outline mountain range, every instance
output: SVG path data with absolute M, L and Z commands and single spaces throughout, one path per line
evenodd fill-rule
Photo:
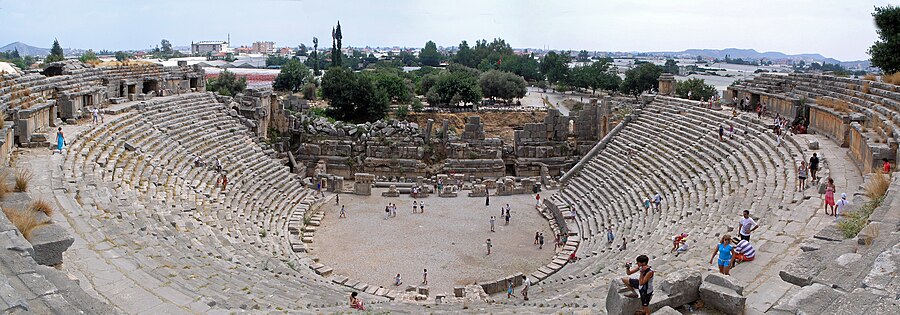
M 748 59 L 757 60 L 762 59 L 777 60 L 812 61 L 831 64 L 840 64 L 844 66 L 855 66 L 860 65 L 869 66 L 869 60 L 849 61 L 842 61 L 826 57 L 820 54 L 815 53 L 799 54 L 787 54 L 780 52 L 768 51 L 770 52 L 759 52 L 753 49 L 725 48 L 727 49 L 689 49 L 678 52 L 652 52 L 648 54 L 663 56 L 691 56 L 689 57 L 699 56 L 713 58 L 724 59 L 726 55 L 730 58 L 735 59 Z
M 6 45 L 0 48 L 0 52 L 12 51 L 17 50 L 21 56 L 45 56 L 50 54 L 50 48 L 42 48 L 31 46 L 27 44 L 18 41 Z M 73 55 L 83 51 L 79 49 L 63 48 L 64 54 L 67 55 Z

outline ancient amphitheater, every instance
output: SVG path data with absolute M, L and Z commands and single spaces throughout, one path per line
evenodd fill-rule
M 822 178 L 834 178 L 838 193 L 847 192 L 856 208 L 868 201 L 863 186 L 884 160 L 897 161 L 900 120 L 900 88 L 873 81 L 804 74 L 766 75 L 729 87 L 725 98 L 747 98 L 782 116 L 803 119 L 812 133 L 786 136 L 781 144 L 769 127 L 773 118 L 718 108 L 669 96 L 672 82 L 661 78 L 660 95 L 646 95 L 620 120 L 607 119 L 617 101 L 605 98 L 566 119 L 551 111 L 543 123 L 525 125 L 517 134 L 513 153 L 505 152 L 495 140 L 485 138 L 479 119 L 470 119 L 459 137 L 440 129 L 403 123 L 380 127 L 400 130 L 395 143 L 361 138 L 354 127 L 324 126 L 329 137 L 310 137 L 298 150 L 265 143 L 266 133 L 273 129 L 288 133 L 316 133 L 316 124 L 290 115 L 293 99 L 279 99 L 266 90 L 250 90 L 234 98 L 205 93 L 202 69 L 189 67 L 131 66 L 96 68 L 70 61 L 52 64 L 40 73 L 7 74 L 0 79 L 0 106 L 7 113 L 1 154 L 10 171 L 30 168 L 34 175 L 27 192 L 10 192 L 2 201 L 3 208 L 22 208 L 32 200 L 47 200 L 55 210 L 48 222 L 23 234 L 4 216 L 0 216 L 0 309 L 7 313 L 64 314 L 147 313 L 354 313 L 348 306 L 349 293 L 358 291 L 372 313 L 527 313 L 631 314 L 639 307 L 638 300 L 626 298 L 617 278 L 624 276 L 622 264 L 646 253 L 658 275 L 651 307 L 657 313 L 750 314 L 762 313 L 889 314 L 900 312 L 900 285 L 895 272 L 900 259 L 900 182 L 894 177 L 886 196 L 858 237 L 846 238 L 822 211 L 823 197 L 816 186 L 797 192 L 797 165 L 815 153 L 823 159 Z M 533 200 L 537 182 L 545 189 L 537 214 L 547 219 L 546 227 L 568 235 L 568 242 L 535 268 L 451 288 L 420 285 L 396 287 L 364 283 L 319 259 L 317 253 L 341 248 L 317 248 L 315 232 L 339 215 L 330 206 L 340 194 L 373 194 L 408 202 L 411 187 L 424 188 L 419 200 L 438 205 L 438 198 L 480 198 L 487 194 Z M 729 277 L 713 274 L 708 259 L 720 235 L 734 232 L 742 210 L 750 209 L 760 228 L 752 236 L 758 259 L 737 266 Z M 445 150 L 444 175 L 437 176 L 423 163 L 432 157 L 415 147 L 439 143 Z M 521 286 L 521 274 L 531 278 L 530 301 L 503 295 L 507 279 Z M 678 256 L 669 253 L 672 234 L 689 233 L 690 250 Z M 663 200 L 659 210 L 645 211 L 641 201 L 659 192 Z M 68 146 L 57 154 L 54 133 L 61 126 Z M 553 149 L 571 137 L 579 141 L 570 154 Z M 104 122 L 91 124 L 89 108 L 102 107 Z M 735 126 L 733 138 L 718 140 L 719 126 Z M 228 178 L 227 190 L 216 184 L 223 172 Z M 616 234 L 615 242 L 607 242 L 607 227 Z M 222 173 L 213 164 L 214 159 L 222 162 Z M 445 186 L 434 192 L 438 177 Z M 447 188 L 452 181 L 464 191 Z M 207 164 L 194 163 L 199 154 Z M 354 161 L 354 151 L 366 157 Z

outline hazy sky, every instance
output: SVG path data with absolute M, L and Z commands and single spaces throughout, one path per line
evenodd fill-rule
M 337 20 L 341 20 L 344 46 L 395 46 L 422 47 L 427 40 L 433 40 L 440 46 L 454 46 L 464 39 L 473 44 L 476 39 L 502 37 L 514 47 L 549 47 L 553 49 L 580 49 L 610 51 L 676 51 L 691 48 L 751 48 L 761 51 L 779 51 L 787 53 L 818 53 L 841 60 L 867 59 L 866 50 L 877 37 L 871 15 L 874 6 L 899 5 L 900 1 L 870 0 L 771 0 L 737 1 L 715 0 L 560 1 L 540 0 L 499 1 L 485 0 L 416 1 L 398 0 L 364 1 L 187 0 L 117 1 L 97 0 L 0 0 L 0 46 L 17 40 L 37 47 L 49 47 L 54 37 L 65 47 L 119 50 L 151 48 L 164 37 L 177 46 L 188 46 L 191 41 L 222 40 L 230 33 L 233 46 L 247 45 L 258 40 L 270 40 L 281 46 L 311 45 L 311 37 L 318 36 L 321 47 L 331 46 L 330 31 Z

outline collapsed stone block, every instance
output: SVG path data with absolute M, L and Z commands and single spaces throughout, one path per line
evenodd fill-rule
M 746 298 L 732 289 L 709 282 L 703 282 L 700 287 L 700 296 L 706 305 L 710 306 L 726 314 L 732 315 L 739 314 L 743 314 L 746 301 Z
M 34 250 L 34 259 L 37 263 L 50 266 L 62 263 L 62 255 L 74 242 L 74 238 L 63 228 L 56 224 L 46 224 L 34 228 L 31 232 L 30 237 L 30 241 Z

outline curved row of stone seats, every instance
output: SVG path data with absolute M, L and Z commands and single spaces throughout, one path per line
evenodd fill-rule
M 887 121 L 897 134 L 900 131 L 900 93 L 897 86 L 872 81 L 843 78 L 830 76 L 806 74 L 796 74 L 789 77 L 795 85 L 795 89 L 804 93 L 808 97 L 812 98 L 825 96 L 843 100 L 849 103 L 852 110 L 866 115 L 875 118 Z
M 0 215 L 0 313 L 7 314 L 29 313 L 34 314 L 111 314 L 116 312 L 114 308 L 90 296 L 74 281 L 70 279 L 65 273 L 48 266 L 39 265 L 34 259 L 34 250 L 32 246 L 8 219 L 5 215 Z
M 102 220 L 95 227 L 106 236 L 100 239 L 122 250 L 122 255 L 146 273 L 144 281 L 169 284 L 202 310 L 204 304 L 215 308 L 276 310 L 305 309 L 340 305 L 346 302 L 346 291 L 310 270 L 317 258 L 294 254 L 289 244 L 293 236 L 287 229 L 288 218 L 297 211 L 306 211 L 315 200 L 310 190 L 303 187 L 300 178 L 266 153 L 266 149 L 254 141 L 250 132 L 208 93 L 192 93 L 144 102 L 143 109 L 126 113 L 81 135 L 68 149 L 63 169 L 70 190 L 85 212 Z M 229 179 L 227 190 L 215 186 L 219 175 L 210 164 L 217 159 L 221 160 Z M 194 167 L 193 157 L 199 154 L 210 166 Z M 384 302 L 383 298 L 367 296 L 374 303 Z
M 795 193 L 796 177 L 795 165 L 804 158 L 796 141 L 785 141 L 781 147 L 776 147 L 774 135 L 759 122 L 743 116 L 733 119 L 728 113 L 701 108 L 694 102 L 658 96 L 655 101 L 640 110 L 635 120 L 627 125 L 603 151 L 590 160 L 587 166 L 567 183 L 561 192 L 551 197 L 558 203 L 572 205 L 576 212 L 582 243 L 578 250 L 580 261 L 569 265 L 540 283 L 542 290 L 565 296 L 567 301 L 590 304 L 605 296 L 605 291 L 598 294 L 583 292 L 597 286 L 605 287 L 612 275 L 621 273 L 621 264 L 640 254 L 648 254 L 654 262 L 654 267 L 663 272 L 705 264 L 702 260 L 708 253 L 695 250 L 676 258 L 666 253 L 671 245 L 671 236 L 682 232 L 690 234 L 690 240 L 712 240 L 722 233 L 731 232 L 742 210 L 752 209 L 755 216 L 761 216 L 777 207 L 798 203 L 803 197 L 802 193 Z M 658 192 L 664 197 L 660 210 L 643 211 L 642 201 Z M 728 124 L 734 125 L 736 133 L 733 140 L 719 142 L 717 134 L 720 125 L 728 129 Z M 610 225 L 616 236 L 615 244 L 606 242 L 605 230 Z M 630 240 L 626 250 L 618 251 L 622 238 Z M 628 157 L 631 148 L 634 156 Z

